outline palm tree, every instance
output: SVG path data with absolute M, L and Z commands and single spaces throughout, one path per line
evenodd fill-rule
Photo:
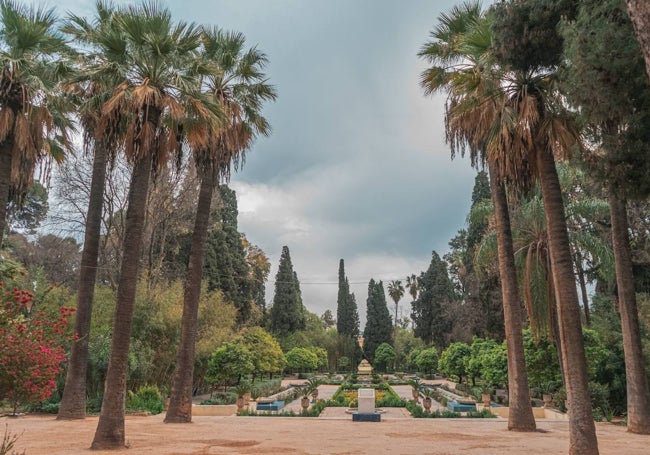
M 410 295 L 413 301 L 417 300 L 418 292 L 418 279 L 416 275 L 412 273 L 412 275 L 406 277 L 406 286 L 405 284 L 406 289 L 408 289 Z
M 549 257 L 557 309 L 561 356 L 570 411 L 570 453 L 598 453 L 597 441 L 588 387 L 588 376 L 582 332 L 581 314 L 573 269 L 573 264 L 562 193 L 554 158 L 565 159 L 573 147 L 579 144 L 579 133 L 575 124 L 565 110 L 558 96 L 553 75 L 534 72 L 513 72 L 506 81 L 505 117 L 501 124 L 500 137 L 491 153 L 497 156 L 508 153 L 530 163 L 534 177 L 540 182 L 547 229 Z
M 226 32 L 217 29 L 208 29 L 203 32 L 203 59 L 215 63 L 217 71 L 202 80 L 202 85 L 208 94 L 215 97 L 221 108 L 224 118 L 223 125 L 207 131 L 207 138 L 199 137 L 198 143 L 193 143 L 194 159 L 201 181 L 196 217 L 185 287 L 180 346 L 173 380 L 169 407 L 164 422 L 174 423 L 191 422 L 194 359 L 197 318 L 203 268 L 203 253 L 207 232 L 213 190 L 221 178 L 228 179 L 232 163 L 236 167 L 243 161 L 245 152 L 251 147 L 257 135 L 270 133 L 270 126 L 261 113 L 263 102 L 276 99 L 275 89 L 267 83 L 263 70 L 267 62 L 267 56 L 255 48 L 244 50 L 245 38 L 242 33 Z
M 395 303 L 396 308 L 395 311 L 395 335 L 396 337 L 398 314 L 398 305 L 399 301 L 403 296 L 405 292 L 404 286 L 402 285 L 401 280 L 391 280 L 388 285 L 388 293 L 391 298 Z
M 39 160 L 52 158 L 60 162 L 64 157 L 64 150 L 70 147 L 68 131 L 72 129 L 70 121 L 65 116 L 71 106 L 62 95 L 59 84 L 73 72 L 68 59 L 72 53 L 64 38 L 56 29 L 56 17 L 53 9 L 25 7 L 14 1 L 4 0 L 0 2 L 0 207 L 0 247 L 3 240 L 6 227 L 7 205 L 10 197 L 18 199 L 31 183 L 35 166 Z
M 473 100 L 480 109 L 467 111 L 459 117 L 461 122 L 470 126 L 470 133 L 477 132 L 487 119 L 488 140 L 482 144 L 475 141 L 475 147 L 483 145 L 488 164 L 492 166 L 491 177 L 506 178 L 513 188 L 527 187 L 530 176 L 538 180 L 542 191 L 549 244 L 549 255 L 558 312 L 560 344 L 568 398 L 570 405 L 570 453 L 598 453 L 597 440 L 589 396 L 587 368 L 582 333 L 580 309 L 573 271 L 573 267 L 562 195 L 554 159 L 567 158 L 572 148 L 580 145 L 577 127 L 558 94 L 555 74 L 546 72 L 541 68 L 522 70 L 508 70 L 498 65 L 490 64 L 489 57 L 494 54 L 489 51 L 487 60 L 478 61 L 468 79 L 494 73 L 491 86 L 485 92 L 496 108 L 494 117 L 489 115 L 490 104 L 477 97 Z M 476 27 L 470 40 L 462 44 L 472 51 L 481 42 L 491 45 L 491 27 Z M 493 14 L 509 14 L 510 3 Z M 474 122 L 466 122 L 469 113 L 474 113 Z M 461 108 L 452 100 L 450 109 L 456 110 Z M 459 87 L 467 84 L 467 80 L 461 80 Z M 431 81 L 436 82 L 436 74 L 432 74 Z
M 517 287 L 512 238 L 504 180 L 505 173 L 498 170 L 495 164 L 496 157 L 488 155 L 487 145 L 500 114 L 499 104 L 501 100 L 500 75 L 491 62 L 490 48 L 491 42 L 490 25 L 478 2 L 469 2 L 453 8 L 450 13 L 441 15 L 439 25 L 431 34 L 432 40 L 425 44 L 419 55 L 433 65 L 423 73 L 421 83 L 427 93 L 446 91 L 448 95 L 446 118 L 447 141 L 452 144 L 452 159 L 457 148 L 463 153 L 466 146 L 470 148 L 472 165 L 487 161 L 490 175 L 490 188 L 495 210 L 495 219 L 497 224 L 499 269 L 501 279 L 508 358 L 510 401 L 509 429 L 520 431 L 534 431 L 536 427 L 532 411 L 524 357 L 521 307 Z M 513 170 L 524 173 L 521 165 L 512 162 L 504 155 Z
M 89 75 L 113 80 L 111 97 L 102 105 L 102 117 L 111 118 L 114 114 L 125 119 L 125 134 L 121 137 L 126 156 L 133 165 L 126 216 L 122 258 L 118 287 L 111 350 L 100 417 L 91 448 L 96 449 L 121 448 L 125 443 L 124 416 L 129 346 L 145 214 L 145 206 L 152 172 L 164 165 L 180 146 L 178 125 L 186 118 L 186 111 L 191 110 L 209 125 L 215 124 L 218 107 L 196 91 L 196 78 L 210 69 L 197 59 L 201 40 L 200 29 L 193 24 L 173 23 L 170 11 L 149 2 L 138 6 L 127 6 L 115 11 L 113 44 L 121 49 L 121 53 L 104 53 L 88 67 Z
M 63 396 L 60 405 L 57 419 L 83 419 L 86 413 L 86 376 L 92 307 L 96 279 L 107 164 L 114 159 L 117 146 L 119 119 L 114 116 L 112 119 L 101 118 L 99 105 L 102 99 L 110 95 L 101 80 L 88 80 L 88 75 L 82 71 L 70 89 L 74 95 L 80 97 L 82 101 L 79 111 L 81 123 L 84 129 L 84 146 L 86 153 L 93 153 L 93 167 L 91 179 L 83 249 L 80 267 L 74 331 L 78 337 L 72 345 L 69 359 Z M 97 15 L 94 23 L 90 23 L 85 19 L 71 14 L 63 30 L 74 37 L 76 41 L 92 47 L 94 52 L 101 53 L 103 48 L 110 53 L 113 11 L 105 4 L 97 2 Z M 93 58 L 90 52 L 80 59 L 80 64 Z

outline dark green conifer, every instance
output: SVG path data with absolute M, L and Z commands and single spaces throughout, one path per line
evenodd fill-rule
M 275 293 L 273 301 L 273 305 L 270 310 L 270 327 L 272 332 L 280 336 L 284 336 L 305 328 L 305 316 L 303 306 L 301 300 L 298 280 L 293 268 L 288 247 L 283 245 L 283 247 L 275 283 Z
M 340 258 L 339 269 L 339 284 L 337 302 L 337 332 L 343 336 L 357 337 L 359 333 L 359 319 L 356 302 L 354 294 L 350 293 L 349 282 L 345 275 L 344 266 L 344 260 Z
M 376 348 L 383 343 L 392 343 L 392 332 L 393 334 L 392 319 L 387 304 L 386 298 L 382 281 L 376 282 L 371 278 L 368 288 L 367 309 L 367 316 L 366 325 L 364 331 L 364 339 L 363 348 L 365 357 L 371 362 L 373 361 Z
M 434 344 L 439 348 L 443 348 L 446 344 L 446 338 L 451 329 L 450 319 L 443 312 L 443 307 L 454 299 L 453 285 L 448 275 L 446 264 L 434 250 L 430 265 L 426 272 L 422 273 L 419 278 L 419 296 L 412 304 L 412 317 L 414 325 L 414 333 L 427 344 Z

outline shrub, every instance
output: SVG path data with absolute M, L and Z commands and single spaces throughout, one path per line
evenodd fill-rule
M 498 417 L 489 410 L 490 409 L 485 408 L 480 411 L 468 411 L 465 416 L 468 418 L 495 418 Z
M 564 412 L 566 409 L 565 402 L 567 399 L 566 389 L 562 386 L 557 392 L 553 394 L 553 405 L 558 409 Z
M 126 408 L 132 411 L 148 411 L 154 414 L 158 414 L 162 412 L 164 408 L 164 400 L 162 394 L 156 385 L 152 386 L 142 386 L 135 393 L 131 391 L 128 392 L 127 397 Z
M 6 292 L 0 281 L 0 295 L 3 303 L 0 315 L 0 399 L 8 399 L 15 414 L 20 405 L 40 402 L 47 399 L 56 388 L 55 378 L 62 370 L 61 366 L 66 359 L 62 344 L 69 339 L 67 332 L 68 321 L 75 309 L 62 306 L 56 320 L 48 318 L 44 312 L 30 313 L 34 300 L 34 295 L 28 291 L 16 289 Z
M 424 409 L 415 403 L 409 401 L 405 403 L 407 409 L 411 414 L 414 418 L 461 418 L 461 413 L 448 410 L 437 410 L 430 413 L 426 413 Z
M 238 396 L 234 393 L 229 391 L 227 392 L 219 391 L 221 392 L 216 392 L 208 399 L 200 403 L 203 405 L 224 405 L 235 404 Z
M 595 410 L 600 408 L 601 410 L 609 408 L 609 390 L 607 386 L 599 383 L 593 382 L 589 382 L 589 388 L 590 396 L 592 407 Z

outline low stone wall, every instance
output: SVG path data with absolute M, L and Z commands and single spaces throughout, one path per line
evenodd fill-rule
M 545 419 L 564 420 L 568 420 L 568 415 L 553 409 L 544 408 L 540 407 L 532 407 L 533 413 L 535 419 Z M 503 418 L 509 418 L 509 407 L 491 407 L 490 410 L 493 414 Z
M 192 405 L 192 416 L 227 416 L 236 415 L 237 411 L 237 405 Z

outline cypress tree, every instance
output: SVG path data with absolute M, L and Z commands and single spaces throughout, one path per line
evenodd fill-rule
M 349 281 L 345 275 L 344 266 L 344 260 L 340 258 L 339 269 L 339 286 L 337 300 L 337 332 L 342 336 L 356 337 L 359 333 L 359 319 L 356 302 L 354 294 L 350 293 L 349 286 Z
M 371 278 L 368 288 L 367 309 L 367 319 L 364 331 L 364 341 L 363 346 L 365 357 L 371 362 L 373 361 L 376 348 L 383 343 L 391 343 L 392 327 L 392 319 L 389 312 L 382 281 L 376 282 Z
M 238 213 L 236 193 L 226 185 L 219 185 L 218 190 L 219 201 L 212 215 L 215 219 L 215 223 L 208 233 L 205 250 L 204 263 L 204 275 L 207 280 L 209 290 L 221 290 L 228 300 L 234 304 L 238 311 L 238 324 L 244 324 L 249 320 L 251 315 L 254 289 L 249 276 L 249 267 L 246 261 L 246 256 L 237 222 Z
M 301 330 L 305 328 L 305 317 L 303 307 L 301 300 L 298 280 L 293 268 L 288 247 L 283 245 L 278 271 L 276 275 L 275 290 L 273 305 L 270 310 L 270 327 L 272 332 L 280 336 L 285 335 Z
M 414 334 L 428 344 L 434 344 L 439 348 L 443 348 L 446 343 L 446 335 L 451 331 L 451 323 L 448 317 L 442 311 L 443 305 L 454 299 L 453 285 L 448 275 L 446 264 L 434 250 L 430 265 L 426 272 L 421 274 L 418 281 L 420 292 L 417 299 L 412 302 L 412 317 L 414 325 Z

